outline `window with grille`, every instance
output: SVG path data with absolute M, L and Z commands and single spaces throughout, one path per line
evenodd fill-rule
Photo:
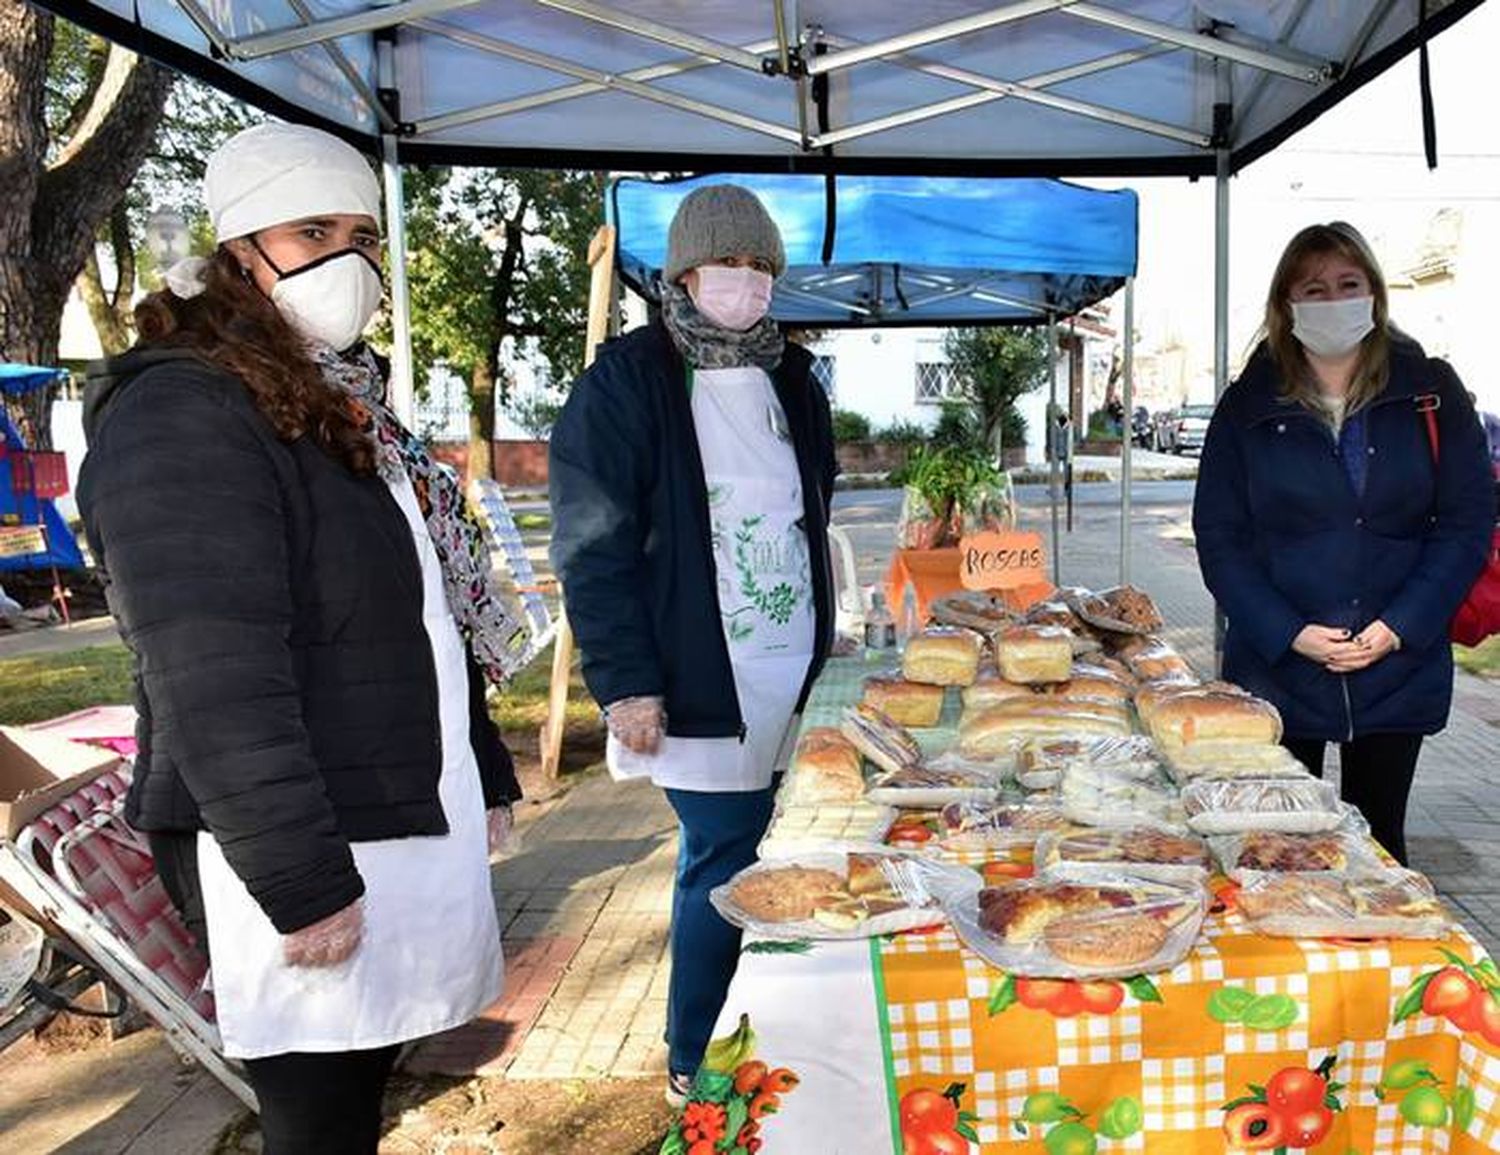
M 915 398 L 916 402 L 934 404 L 957 397 L 959 393 L 957 381 L 952 367 L 949 363 L 938 361 L 919 361 L 916 366 L 916 381 Z
M 836 388 L 836 359 L 833 355 L 815 354 L 812 363 L 811 372 L 813 379 L 819 383 L 830 400 L 834 399 Z

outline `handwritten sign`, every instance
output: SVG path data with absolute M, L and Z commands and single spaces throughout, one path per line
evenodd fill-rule
M 1014 589 L 1046 582 L 1047 560 L 1040 533 L 1013 531 L 1009 532 L 983 532 L 962 538 L 960 542 L 960 581 L 965 588 L 973 590 L 997 590 Z
M 40 526 L 0 527 L 0 557 L 11 558 L 43 553 L 47 552 L 47 541 L 44 528 Z

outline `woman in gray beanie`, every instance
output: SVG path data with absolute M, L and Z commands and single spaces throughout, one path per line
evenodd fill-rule
M 551 438 L 552 557 L 583 658 L 583 676 L 609 722 L 608 765 L 616 779 L 648 777 L 664 790 L 680 822 L 667 1029 L 670 1099 L 686 1097 L 735 969 L 741 936 L 710 907 L 707 893 L 751 862 L 769 821 L 780 754 L 832 641 L 833 619 L 826 530 L 835 465 L 828 400 L 811 376 L 811 355 L 787 343 L 768 313 L 774 279 L 787 264 L 780 234 L 758 199 L 740 186 L 702 186 L 683 199 L 670 228 L 659 319 L 603 347 L 596 362 L 575 384 Z

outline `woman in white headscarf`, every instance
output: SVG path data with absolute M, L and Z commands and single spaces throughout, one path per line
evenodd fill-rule
M 210 259 L 179 265 L 137 311 L 141 343 L 93 375 L 85 408 L 90 450 L 82 469 L 79 500 L 94 553 L 108 577 L 112 607 L 136 662 L 141 745 L 126 816 L 149 835 L 165 886 L 208 951 L 224 1054 L 245 1061 L 270 1154 L 376 1151 L 383 1091 L 400 1043 L 463 1023 L 499 995 L 503 968 L 487 865 L 487 843 L 503 833 L 518 791 L 509 758 L 484 708 L 484 685 L 510 673 L 520 629 L 491 593 L 487 552 L 456 485 L 384 406 L 381 369 L 359 337 L 381 300 L 378 182 L 359 153 L 325 132 L 265 124 L 236 135 L 209 159 L 204 194 L 220 245 Z

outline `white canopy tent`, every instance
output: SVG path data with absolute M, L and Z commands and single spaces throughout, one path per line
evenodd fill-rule
M 386 168 L 395 332 L 393 400 L 409 408 L 411 383 L 399 164 L 434 163 L 643 170 L 828 172 L 921 175 L 1214 175 L 1217 181 L 1216 378 L 1226 384 L 1228 178 L 1483 1 L 1465 0 L 935 0 L 919 5 L 897 0 L 365 0 L 37 0 L 54 11 L 279 115 L 335 130 L 381 156 Z

